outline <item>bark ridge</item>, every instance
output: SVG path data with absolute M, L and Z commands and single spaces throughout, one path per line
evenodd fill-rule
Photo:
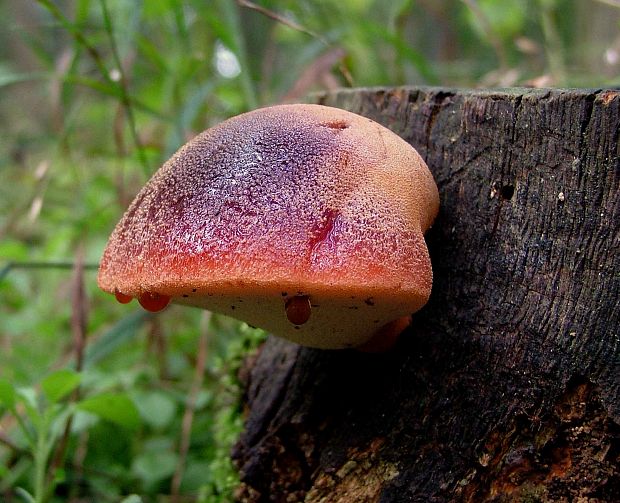
M 382 123 L 413 145 L 427 162 L 437 182 L 441 200 L 440 214 L 427 237 L 435 275 L 430 303 L 414 317 L 414 323 L 392 352 L 380 355 L 314 350 L 271 338 L 245 368 L 248 412 L 245 430 L 232 453 L 243 479 L 237 495 L 240 501 L 375 502 L 432 501 L 615 501 L 620 491 L 620 93 L 614 90 L 450 90 L 434 88 L 351 89 L 317 96 L 318 102 L 356 112 Z

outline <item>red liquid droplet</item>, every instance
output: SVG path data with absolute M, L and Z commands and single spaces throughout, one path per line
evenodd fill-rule
M 122 304 L 126 304 L 132 301 L 133 297 L 126 295 L 121 292 L 117 290 L 116 289 L 114 294 L 117 301 Z
M 287 300 L 285 304 L 285 309 L 288 320 L 295 325 L 301 325 L 307 322 L 311 314 L 311 304 L 308 296 L 296 296 Z
M 138 299 L 141 306 L 146 310 L 152 312 L 157 312 L 162 310 L 168 305 L 170 301 L 170 297 L 165 295 L 161 295 L 157 293 L 146 292 L 141 295 Z

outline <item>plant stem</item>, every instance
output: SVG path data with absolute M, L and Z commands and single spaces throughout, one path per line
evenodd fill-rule
M 64 15 L 58 7 L 51 0 L 35 0 L 40 4 L 47 9 L 58 22 L 72 35 L 79 45 L 83 46 L 93 59 L 97 67 L 105 80 L 111 81 L 109 74 L 101 56 L 95 47 L 91 45 L 83 35 Z
M 248 109 L 254 109 L 258 106 L 258 102 L 255 89 L 252 80 L 250 67 L 245 44 L 245 39 L 243 35 L 237 3 L 233 0 L 221 0 L 220 2 L 224 16 L 228 24 L 232 31 L 232 39 L 235 47 L 231 48 L 235 53 L 239 60 L 242 70 L 239 76 Z
M 211 313 L 207 312 L 203 315 L 202 328 L 198 343 L 197 357 L 194 371 L 194 375 L 188 398 L 182 420 L 182 425 L 181 438 L 179 444 L 179 453 L 177 466 L 172 479 L 171 488 L 171 495 L 172 503 L 179 501 L 181 483 L 187 459 L 187 455 L 190 447 L 190 439 L 196 404 L 198 394 L 203 387 L 209 339 L 209 324 L 211 317 Z
M 498 60 L 501 72 L 505 72 L 508 68 L 508 60 L 504 46 L 502 41 L 494 29 L 491 23 L 486 15 L 479 5 L 477 0 L 461 0 L 472 12 L 477 18 L 489 42 L 493 48 Z
M 35 448 L 35 438 L 32 432 L 28 427 L 21 416 L 18 413 L 14 408 L 10 411 L 16 419 L 21 429 L 24 434 L 30 448 L 33 449 Z
M 47 460 L 49 452 L 48 441 L 48 430 L 49 424 L 48 413 L 43 414 L 43 415 L 37 438 L 36 449 L 34 453 L 35 473 L 34 495 L 35 503 L 44 503 L 46 491 L 45 487 Z
M 545 42 L 545 51 L 549 66 L 549 70 L 554 80 L 555 85 L 561 85 L 565 80 L 566 74 L 563 53 L 563 46 L 561 38 L 558 32 L 556 22 L 554 18 L 554 13 L 556 6 L 554 0 L 539 0 L 541 11 L 541 21 Z
M 52 15 L 74 38 L 90 54 L 103 78 L 110 84 L 115 85 L 119 90 L 121 102 L 127 116 L 133 140 L 137 148 L 139 159 L 146 173 L 150 171 L 147 159 L 145 153 L 138 136 L 133 112 L 132 101 L 129 95 L 125 74 L 121 65 L 119 56 L 113 33 L 111 21 L 105 0 L 100 0 L 102 8 L 105 26 L 110 42 L 115 65 L 120 73 L 120 79 L 117 83 L 112 79 L 101 56 L 96 48 L 90 44 L 79 29 L 65 17 L 61 10 L 54 3 L 49 0 L 35 0 L 41 5 L 45 7 Z
M 100 0 L 103 16 L 104 24 L 110 43 L 113 59 L 120 76 L 118 83 L 119 89 L 121 93 L 121 102 L 125 111 L 129 125 L 132 138 L 137 150 L 139 159 L 147 175 L 150 171 L 148 162 L 137 131 L 136 123 L 132 105 L 129 95 L 126 75 L 122 64 L 120 58 L 117 45 L 115 40 L 113 28 L 107 5 L 106 0 Z
M 9 261 L 4 267 L 0 269 L 0 281 L 6 277 L 13 269 L 54 269 L 71 270 L 75 268 L 74 262 L 68 261 L 55 262 L 37 261 Z M 97 270 L 100 265 L 93 263 L 83 264 L 84 270 Z

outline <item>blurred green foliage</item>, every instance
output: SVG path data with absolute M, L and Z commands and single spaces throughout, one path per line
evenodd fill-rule
M 94 270 L 112 228 L 136 192 L 163 161 L 192 135 L 226 118 L 264 104 L 303 100 L 310 92 L 343 86 L 418 85 L 467 86 L 553 85 L 602 87 L 620 83 L 620 8 L 615 0 L 255 0 L 64 0 L 6 0 L 0 4 L 0 234 L 0 497 L 4 501 L 121 501 L 173 501 L 175 493 L 190 501 L 230 501 L 237 479 L 227 454 L 241 428 L 240 389 L 235 375 L 242 359 L 265 335 L 240 324 L 177 306 L 156 317 L 117 303 L 97 289 Z M 81 276 L 71 265 L 82 258 L 88 267 Z M 200 364 L 199 351 L 206 351 L 206 361 Z

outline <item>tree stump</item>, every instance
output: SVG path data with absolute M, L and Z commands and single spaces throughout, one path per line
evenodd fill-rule
M 247 394 L 246 429 L 232 452 L 243 482 L 236 495 L 240 501 L 315 502 L 568 501 L 618 501 L 620 493 L 620 92 L 609 90 L 449 90 L 433 88 L 400 88 L 396 89 L 355 89 L 320 95 L 317 102 L 353 111 L 384 124 L 414 146 L 427 162 L 437 181 L 441 200 L 440 215 L 426 236 L 435 273 L 431 299 L 392 351 L 382 354 L 308 349 L 271 337 L 243 371 Z

